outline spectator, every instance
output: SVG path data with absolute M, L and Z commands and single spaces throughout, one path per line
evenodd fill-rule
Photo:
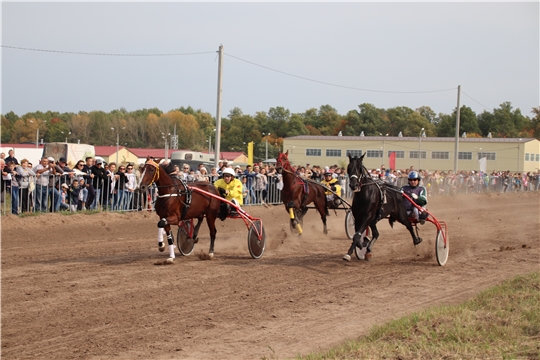
M 106 172 L 103 166 L 103 159 L 96 159 L 95 164 L 90 167 L 92 182 L 92 188 L 94 189 L 95 195 L 92 202 L 89 206 L 91 210 L 95 209 L 97 205 L 103 203 L 101 196 L 103 188 L 103 183 L 106 177 Z
M 136 177 L 134 173 L 134 165 L 130 163 L 130 164 L 127 165 L 126 170 L 127 168 L 126 177 L 127 179 L 125 185 L 125 191 L 126 189 L 125 195 L 124 210 L 133 210 L 132 199 L 133 201 L 133 195 L 135 191 L 136 185 Z
M 69 196 L 69 192 L 68 194 L 69 187 L 66 183 L 62 183 L 61 188 L 61 195 L 60 210 L 69 210 L 69 200 L 70 202 Z
M 247 186 L 247 178 L 245 177 L 241 177 L 242 187 L 242 194 L 243 202 L 246 203 L 246 199 L 248 195 L 249 192 Z
M 6 164 L 11 161 L 12 162 L 16 165 L 15 166 L 19 165 L 19 164 L 18 160 L 14 157 L 14 150 L 12 149 L 11 148 L 8 152 L 8 157 L 4 159 Z
M 5 161 L 6 165 L 4 168 L 3 176 L 6 172 L 6 180 L 11 182 L 11 212 L 14 216 L 19 214 L 19 183 L 20 177 L 15 169 L 16 164 L 12 161 Z
M 113 210 L 123 210 L 123 205 L 125 201 L 125 187 L 127 180 L 126 173 L 125 175 L 126 167 L 123 165 L 119 165 L 119 171 L 115 174 L 119 176 L 118 177 L 115 184 L 114 188 L 115 194 L 113 202 Z
M 6 172 L 4 171 L 5 167 L 5 161 L 2 157 L 0 160 L 0 172 L 1 170 L 0 183 L 1 194 L 0 203 L 2 203 L 3 204 L 5 200 L 5 196 L 7 184 L 7 180 L 3 179 L 5 175 L 7 178 L 7 170 Z
M 211 172 L 209 176 L 210 182 L 213 184 L 217 179 L 218 181 L 219 175 L 217 171 L 217 168 L 213 167 L 212 166 Z
M 209 177 L 207 171 L 208 170 L 204 167 L 202 167 L 200 171 L 199 181 L 209 182 Z
M 53 174 L 49 176 L 48 194 L 51 199 L 49 209 L 49 211 L 54 212 L 58 212 L 60 208 L 61 198 L 60 180 L 60 176 L 63 172 L 60 166 L 55 163 L 55 159 L 52 157 L 48 157 L 49 163 L 53 168 Z
M 79 191 L 79 195 L 77 205 L 77 209 L 80 210 L 87 210 L 86 206 L 88 199 L 88 187 L 86 186 L 84 177 L 80 177 L 78 180 Z
M 190 167 L 188 164 L 184 163 L 182 166 L 182 172 L 178 175 L 177 175 L 181 180 L 188 181 L 189 171 L 190 173 Z
M 268 182 L 267 178 L 264 172 L 266 170 L 262 169 L 263 173 L 260 172 L 260 170 L 259 166 L 255 166 L 254 169 L 255 177 L 255 181 L 253 185 L 253 188 L 255 193 L 256 199 L 256 203 L 265 205 L 264 199 L 266 196 L 266 190 Z
M 35 175 L 31 168 L 28 167 L 28 159 L 21 159 L 21 165 L 17 166 L 16 170 L 20 177 L 20 194 L 21 212 L 30 212 L 30 207 L 32 192 L 32 187 L 35 187 L 34 177 Z
M 75 175 L 75 172 L 67 166 L 66 158 L 64 157 L 60 157 L 57 164 L 60 168 L 62 170 L 62 174 L 60 177 L 60 181 L 61 183 L 65 183 L 69 186 L 71 183 Z
M 80 191 L 79 182 L 77 178 L 76 178 L 72 180 L 72 183 L 67 192 L 68 196 L 69 207 L 70 211 L 74 212 L 77 211 L 78 207 L 79 197 Z
M 247 165 L 245 170 L 243 174 L 243 176 L 247 178 L 246 184 L 247 184 L 248 193 L 247 200 L 246 204 L 251 204 L 255 202 L 256 198 L 256 196 L 253 187 L 253 179 L 255 178 L 256 174 L 252 171 L 252 167 L 251 165 Z
M 47 201 L 48 191 L 47 187 L 49 184 L 49 177 L 53 175 L 55 171 L 54 166 L 50 165 L 47 157 L 42 157 L 41 162 L 32 169 L 36 176 L 36 188 L 35 211 L 47 212 Z
M 88 194 L 86 204 L 89 204 L 88 207 L 89 209 L 93 203 L 96 197 L 95 189 L 93 186 L 93 179 L 95 175 L 93 174 L 91 169 L 94 164 L 94 159 L 90 156 L 85 158 L 85 164 L 82 169 L 85 174 L 84 176 L 85 184 Z
M 116 181 L 120 178 L 118 177 L 120 176 L 115 174 L 117 165 L 115 165 L 117 164 L 113 162 L 109 164 L 107 173 L 106 174 L 106 179 L 105 181 L 108 187 L 106 191 L 107 204 L 111 205 L 111 210 L 115 210 L 112 207 L 113 207 L 115 196 L 115 187 Z M 105 188 L 104 186 L 104 190 L 105 192 Z
M 79 160 L 73 169 L 74 175 L 77 179 L 78 178 L 87 174 L 85 172 L 84 174 L 84 169 L 85 163 L 81 160 Z

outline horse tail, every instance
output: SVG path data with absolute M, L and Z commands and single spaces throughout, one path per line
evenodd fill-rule
M 392 228 L 393 228 L 393 225 L 396 220 L 396 218 L 391 215 L 389 217 L 389 223 Z

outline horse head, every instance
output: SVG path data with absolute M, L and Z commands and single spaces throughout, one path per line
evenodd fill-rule
M 142 169 L 141 176 L 139 183 L 139 187 L 142 191 L 146 191 L 150 185 L 154 182 L 158 181 L 160 176 L 159 173 L 159 165 L 154 159 L 149 156 Z
M 347 156 L 349 157 L 349 163 L 347 169 L 347 173 L 349 177 L 349 186 L 354 193 L 360 191 L 361 186 L 361 182 L 363 175 L 363 160 L 365 153 L 359 157 L 356 156 L 352 157 L 348 152 Z
M 290 170 L 292 170 L 288 157 L 288 149 L 286 153 L 279 153 L 276 159 L 276 165 L 275 167 L 277 172 L 281 174 L 283 171 L 283 169 Z

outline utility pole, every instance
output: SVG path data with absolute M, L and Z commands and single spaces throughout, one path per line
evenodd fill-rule
M 460 85 L 458 85 L 457 102 L 457 107 L 456 124 L 455 137 L 455 141 L 454 170 L 454 174 L 457 174 L 458 168 L 458 161 L 459 139 L 460 117 Z
M 222 94 L 222 81 L 223 59 L 223 45 L 220 45 L 219 50 L 218 76 L 217 102 L 216 120 L 215 151 L 214 161 L 214 165 L 217 170 L 220 159 L 220 145 L 221 123 L 221 116 Z

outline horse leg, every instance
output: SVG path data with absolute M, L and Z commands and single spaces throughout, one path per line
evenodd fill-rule
M 372 239 L 368 242 L 366 250 L 365 259 L 369 261 L 373 255 L 371 254 L 372 248 L 372 247 L 378 238 L 379 237 L 379 233 L 375 222 L 369 225 L 372 232 Z
M 302 218 L 302 216 L 298 209 L 296 207 L 294 202 L 292 201 L 291 201 L 286 204 L 286 209 L 290 216 L 291 227 L 293 228 L 297 228 L 300 235 L 302 232 L 302 228 L 301 230 L 300 222 Z
M 198 243 L 198 233 L 199 229 L 202 224 L 202 221 L 203 217 L 199 217 L 198 219 L 197 217 L 197 223 L 195 227 L 194 226 L 193 235 L 193 239 L 194 243 Z
M 165 248 L 163 241 L 163 235 L 166 234 L 164 229 L 159 227 L 158 228 L 158 248 L 160 252 L 163 252 Z
M 368 222 L 364 220 L 360 223 L 355 223 L 355 231 L 356 231 L 354 236 L 350 247 L 348 250 L 347 254 L 346 254 L 341 258 L 346 261 L 350 261 L 351 260 L 351 256 L 355 250 L 355 247 L 359 245 L 362 246 L 360 243 L 361 236 L 363 232 L 364 232 L 368 225 Z
M 210 233 L 210 243 L 209 256 L 212 257 L 214 256 L 214 245 L 217 231 L 216 228 L 215 223 L 217 216 L 214 214 L 210 214 L 206 213 L 206 219 Z
M 412 225 L 410 221 L 408 219 L 403 223 L 409 231 L 413 239 L 413 242 L 414 246 L 418 245 L 422 242 L 422 238 L 418 237 L 415 233 Z
M 323 231 L 325 235 L 328 234 L 327 225 L 327 219 L 328 211 L 326 201 L 326 196 L 323 192 L 322 195 L 324 199 L 324 202 L 322 203 L 319 201 L 317 201 L 318 197 L 314 200 L 314 203 L 321 217 L 321 219 L 323 223 Z
M 164 230 L 167 234 L 167 238 L 169 251 L 169 257 L 167 260 L 167 262 L 173 262 L 174 257 L 175 259 L 175 255 L 174 248 L 175 248 L 173 234 L 171 228 L 169 224 L 167 224 L 164 229 Z

